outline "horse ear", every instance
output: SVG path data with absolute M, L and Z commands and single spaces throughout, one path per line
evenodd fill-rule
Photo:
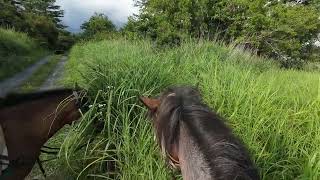
M 146 97 L 141 97 L 139 98 L 142 103 L 150 110 L 152 111 L 156 111 L 160 104 L 160 100 L 158 99 L 154 99 Z

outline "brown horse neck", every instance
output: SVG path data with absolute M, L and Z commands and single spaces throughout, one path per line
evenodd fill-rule
M 44 119 L 45 122 L 47 120 L 46 124 L 44 127 L 44 132 L 43 137 L 45 137 L 45 141 L 46 141 L 50 138 L 65 125 L 67 124 L 71 124 L 72 121 L 76 119 L 80 118 L 80 115 L 75 104 L 72 101 L 68 102 L 63 102 L 68 96 L 58 99 L 56 99 L 54 110 L 50 113 L 48 113 L 47 119 Z M 47 111 L 50 112 L 50 111 L 51 110 Z
M 61 113 L 64 112 L 63 107 L 60 103 L 69 95 L 64 95 L 62 96 L 53 96 L 19 104 L 15 106 L 4 108 L 0 110 L 1 123 L 7 130 L 7 137 L 12 138 L 20 134 L 22 137 L 25 136 L 33 137 L 32 142 L 34 144 L 42 145 L 61 128 L 66 124 L 62 123 L 63 117 Z

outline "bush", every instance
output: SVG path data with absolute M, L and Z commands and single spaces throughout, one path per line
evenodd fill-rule
M 12 29 L 4 29 L 0 28 L 0 80 L 8 77 L 13 75 L 18 72 L 21 71 L 33 63 L 37 60 L 42 56 L 47 53 L 44 49 L 40 48 L 37 42 L 24 33 L 18 32 Z
M 19 55 L 23 55 L 28 54 L 37 47 L 37 43 L 31 38 L 24 33 L 14 31 L 13 29 L 4 29 L 0 28 L 0 56 Z
M 102 33 L 106 34 L 107 33 L 115 32 L 116 30 L 116 28 L 114 24 L 108 18 L 108 17 L 103 14 L 99 14 L 95 13 L 89 20 L 90 21 L 84 22 L 81 26 L 81 28 L 84 32 L 81 34 L 82 38 L 86 39 L 90 39 L 97 34 Z

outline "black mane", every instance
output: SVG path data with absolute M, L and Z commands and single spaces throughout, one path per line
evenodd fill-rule
M 200 94 L 197 89 L 190 87 L 178 87 L 174 88 L 170 88 L 161 95 L 161 104 L 159 110 L 158 138 L 163 133 L 165 142 L 164 146 L 167 148 L 172 144 L 177 143 L 179 136 L 180 123 L 184 123 L 188 130 L 188 131 L 203 154 L 205 159 L 211 171 L 212 176 L 216 179 L 259 179 L 258 172 L 251 161 L 249 154 L 242 142 L 236 137 L 232 133 L 231 129 L 226 126 L 223 119 L 215 113 L 206 105 L 202 101 Z
M 72 94 L 74 90 L 72 89 L 56 89 L 52 90 L 42 91 L 37 92 L 27 93 L 13 93 L 9 94 L 5 97 L 4 98 L 0 98 L 0 109 L 3 108 L 13 106 L 22 103 L 30 101 L 32 101 L 47 97 L 55 96 L 69 93 L 70 95 Z

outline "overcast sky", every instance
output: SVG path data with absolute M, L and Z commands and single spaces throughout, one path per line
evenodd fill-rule
M 83 22 L 88 20 L 94 13 L 94 12 L 103 13 L 109 17 L 109 19 L 113 21 L 118 27 L 122 25 L 127 22 L 127 17 L 134 13 L 138 13 L 138 9 L 133 6 L 133 0 L 57 0 L 56 3 L 61 6 L 64 11 L 63 23 L 68 26 L 68 30 L 74 32 L 80 32 L 80 26 Z

